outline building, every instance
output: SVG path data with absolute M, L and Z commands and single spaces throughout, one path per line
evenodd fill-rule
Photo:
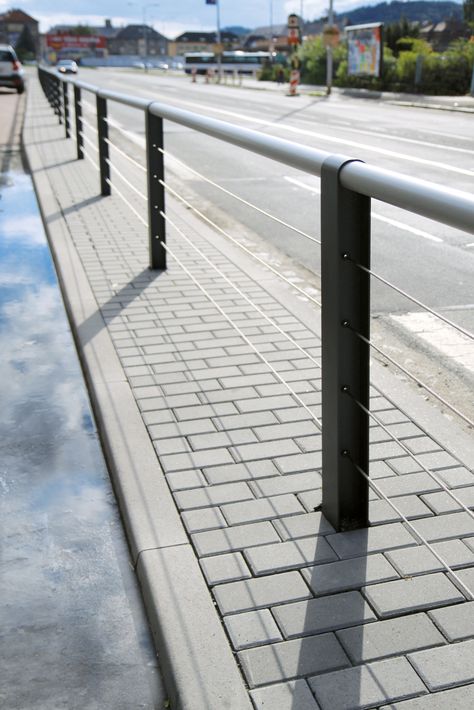
M 119 30 L 114 37 L 108 41 L 108 48 L 109 54 L 116 55 L 137 55 L 143 57 L 163 56 L 168 54 L 168 39 L 146 24 L 139 25 L 129 25 Z
M 213 52 L 216 50 L 217 38 L 217 32 L 185 32 L 177 37 L 174 41 L 169 43 L 169 56 L 181 56 L 189 52 Z M 221 39 L 221 43 L 225 50 L 240 49 L 241 37 L 231 32 L 223 31 L 220 33 Z
M 30 53 L 36 58 L 39 54 L 40 41 L 39 36 L 39 22 L 29 15 L 20 9 L 12 9 L 0 15 L 0 42 L 6 43 L 12 45 L 16 50 L 22 46 L 31 46 Z

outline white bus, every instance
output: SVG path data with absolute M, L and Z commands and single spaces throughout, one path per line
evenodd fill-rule
M 224 51 L 221 55 L 221 71 L 225 73 L 253 74 L 271 59 L 271 53 L 262 51 L 248 52 L 238 50 L 236 51 Z M 211 52 L 191 52 L 184 55 L 184 69 L 187 74 L 191 74 L 195 69 L 197 74 L 205 74 L 210 70 L 217 71 L 218 67 L 218 58 L 216 54 Z

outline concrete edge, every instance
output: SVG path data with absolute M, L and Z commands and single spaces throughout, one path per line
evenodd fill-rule
M 45 229 L 52 253 L 67 313 L 83 369 L 110 475 L 115 490 L 141 587 L 147 613 L 168 692 L 173 696 L 173 710 L 252 710 L 245 685 L 189 540 L 112 342 L 99 313 L 97 304 L 41 161 L 38 147 L 28 140 L 27 112 L 22 139 L 25 159 L 31 174 Z

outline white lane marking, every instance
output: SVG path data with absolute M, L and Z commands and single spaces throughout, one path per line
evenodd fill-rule
M 325 134 L 295 127 L 282 122 L 277 123 L 259 118 L 246 116 L 247 115 L 224 109 L 219 109 L 210 105 L 197 103 L 181 99 L 176 99 L 178 103 L 203 109 L 207 112 L 212 111 L 219 114 L 230 116 L 237 118 L 243 121 L 254 123 L 270 127 L 274 130 L 278 130 L 296 134 L 310 136 L 314 138 L 319 138 L 325 141 L 367 150 L 387 156 L 393 157 L 407 161 L 440 168 L 444 170 L 472 177 L 474 177 L 474 170 L 470 170 L 456 167 L 446 163 L 421 158 L 355 141 L 347 139 L 339 138 Z
M 466 247 L 470 248 L 474 247 L 474 242 L 466 244 Z
M 403 230 L 411 233 L 431 241 L 441 243 L 444 241 L 440 238 L 432 235 L 424 231 L 401 222 L 384 216 L 372 211 L 370 215 L 374 218 Z M 316 194 L 322 194 L 319 188 L 310 186 L 299 180 L 285 175 L 283 178 L 289 182 Z

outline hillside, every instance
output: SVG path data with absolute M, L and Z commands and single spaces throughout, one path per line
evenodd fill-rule
M 434 1 L 416 0 L 412 2 L 402 2 L 395 0 L 389 3 L 385 2 L 372 6 L 363 6 L 336 16 L 340 21 L 347 18 L 350 24 L 361 24 L 373 22 L 380 22 L 389 23 L 399 21 L 402 16 L 411 22 L 417 21 L 436 23 L 453 16 L 462 20 L 462 5 L 458 3 L 449 1 Z

